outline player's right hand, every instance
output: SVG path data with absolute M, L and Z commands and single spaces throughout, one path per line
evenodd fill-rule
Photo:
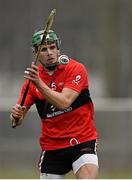
M 11 111 L 10 118 L 11 119 L 12 127 L 14 127 L 18 126 L 22 124 L 25 112 L 26 108 L 25 106 L 20 106 L 19 104 L 15 104 L 17 105 L 13 106 Z

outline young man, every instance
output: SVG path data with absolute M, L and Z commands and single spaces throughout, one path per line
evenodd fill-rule
M 24 76 L 26 80 L 22 88 L 20 96 L 16 105 L 12 109 L 10 117 L 12 122 L 19 118 L 17 125 L 22 124 L 24 116 L 31 106 L 35 103 L 39 115 L 42 123 L 42 131 L 40 139 L 40 144 L 42 151 L 39 165 L 40 167 L 40 178 L 54 178 L 58 179 L 61 178 L 72 169 L 76 177 L 81 179 L 96 178 L 98 173 L 98 160 L 96 152 L 97 132 L 94 123 L 94 110 L 92 100 L 91 100 L 88 88 L 89 88 L 87 72 L 84 66 L 80 63 L 70 58 L 66 65 L 60 64 L 58 60 L 60 56 L 60 41 L 54 31 L 50 30 L 43 45 L 41 47 L 39 57 L 39 65 L 37 66 L 32 63 L 30 67 L 26 69 Z M 34 53 L 36 54 L 40 45 L 43 33 L 43 31 L 39 31 L 33 35 L 32 44 L 34 49 Z M 29 79 L 31 81 L 28 93 L 23 107 L 19 106 Z

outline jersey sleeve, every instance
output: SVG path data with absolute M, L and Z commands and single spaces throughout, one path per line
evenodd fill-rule
M 35 96 L 33 95 L 32 88 L 33 88 L 31 82 L 30 84 L 26 98 L 24 104 L 24 106 L 26 106 L 28 110 L 34 103 L 35 101 Z M 23 96 L 24 93 L 28 83 L 28 80 L 26 80 L 23 85 L 21 89 L 20 95 L 17 103 L 20 104 L 22 100 Z
M 69 88 L 74 90 L 78 92 L 78 93 L 82 92 L 80 91 L 88 87 L 88 75 L 86 69 L 83 64 L 78 63 L 75 67 L 72 67 L 72 68 L 68 70 L 66 77 L 65 84 L 64 83 L 64 88 Z

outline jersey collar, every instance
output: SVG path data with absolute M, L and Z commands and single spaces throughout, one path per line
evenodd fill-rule
M 65 69 L 66 67 L 66 65 L 59 64 L 57 67 L 58 70 Z M 45 72 L 45 70 L 43 66 L 44 65 L 39 65 L 39 67 L 38 68 L 40 72 L 44 72 L 43 71 Z

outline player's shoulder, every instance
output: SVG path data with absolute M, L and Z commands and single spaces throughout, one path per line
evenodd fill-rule
M 74 68 L 85 69 L 85 66 L 77 60 L 70 58 L 69 63 L 69 68 Z

